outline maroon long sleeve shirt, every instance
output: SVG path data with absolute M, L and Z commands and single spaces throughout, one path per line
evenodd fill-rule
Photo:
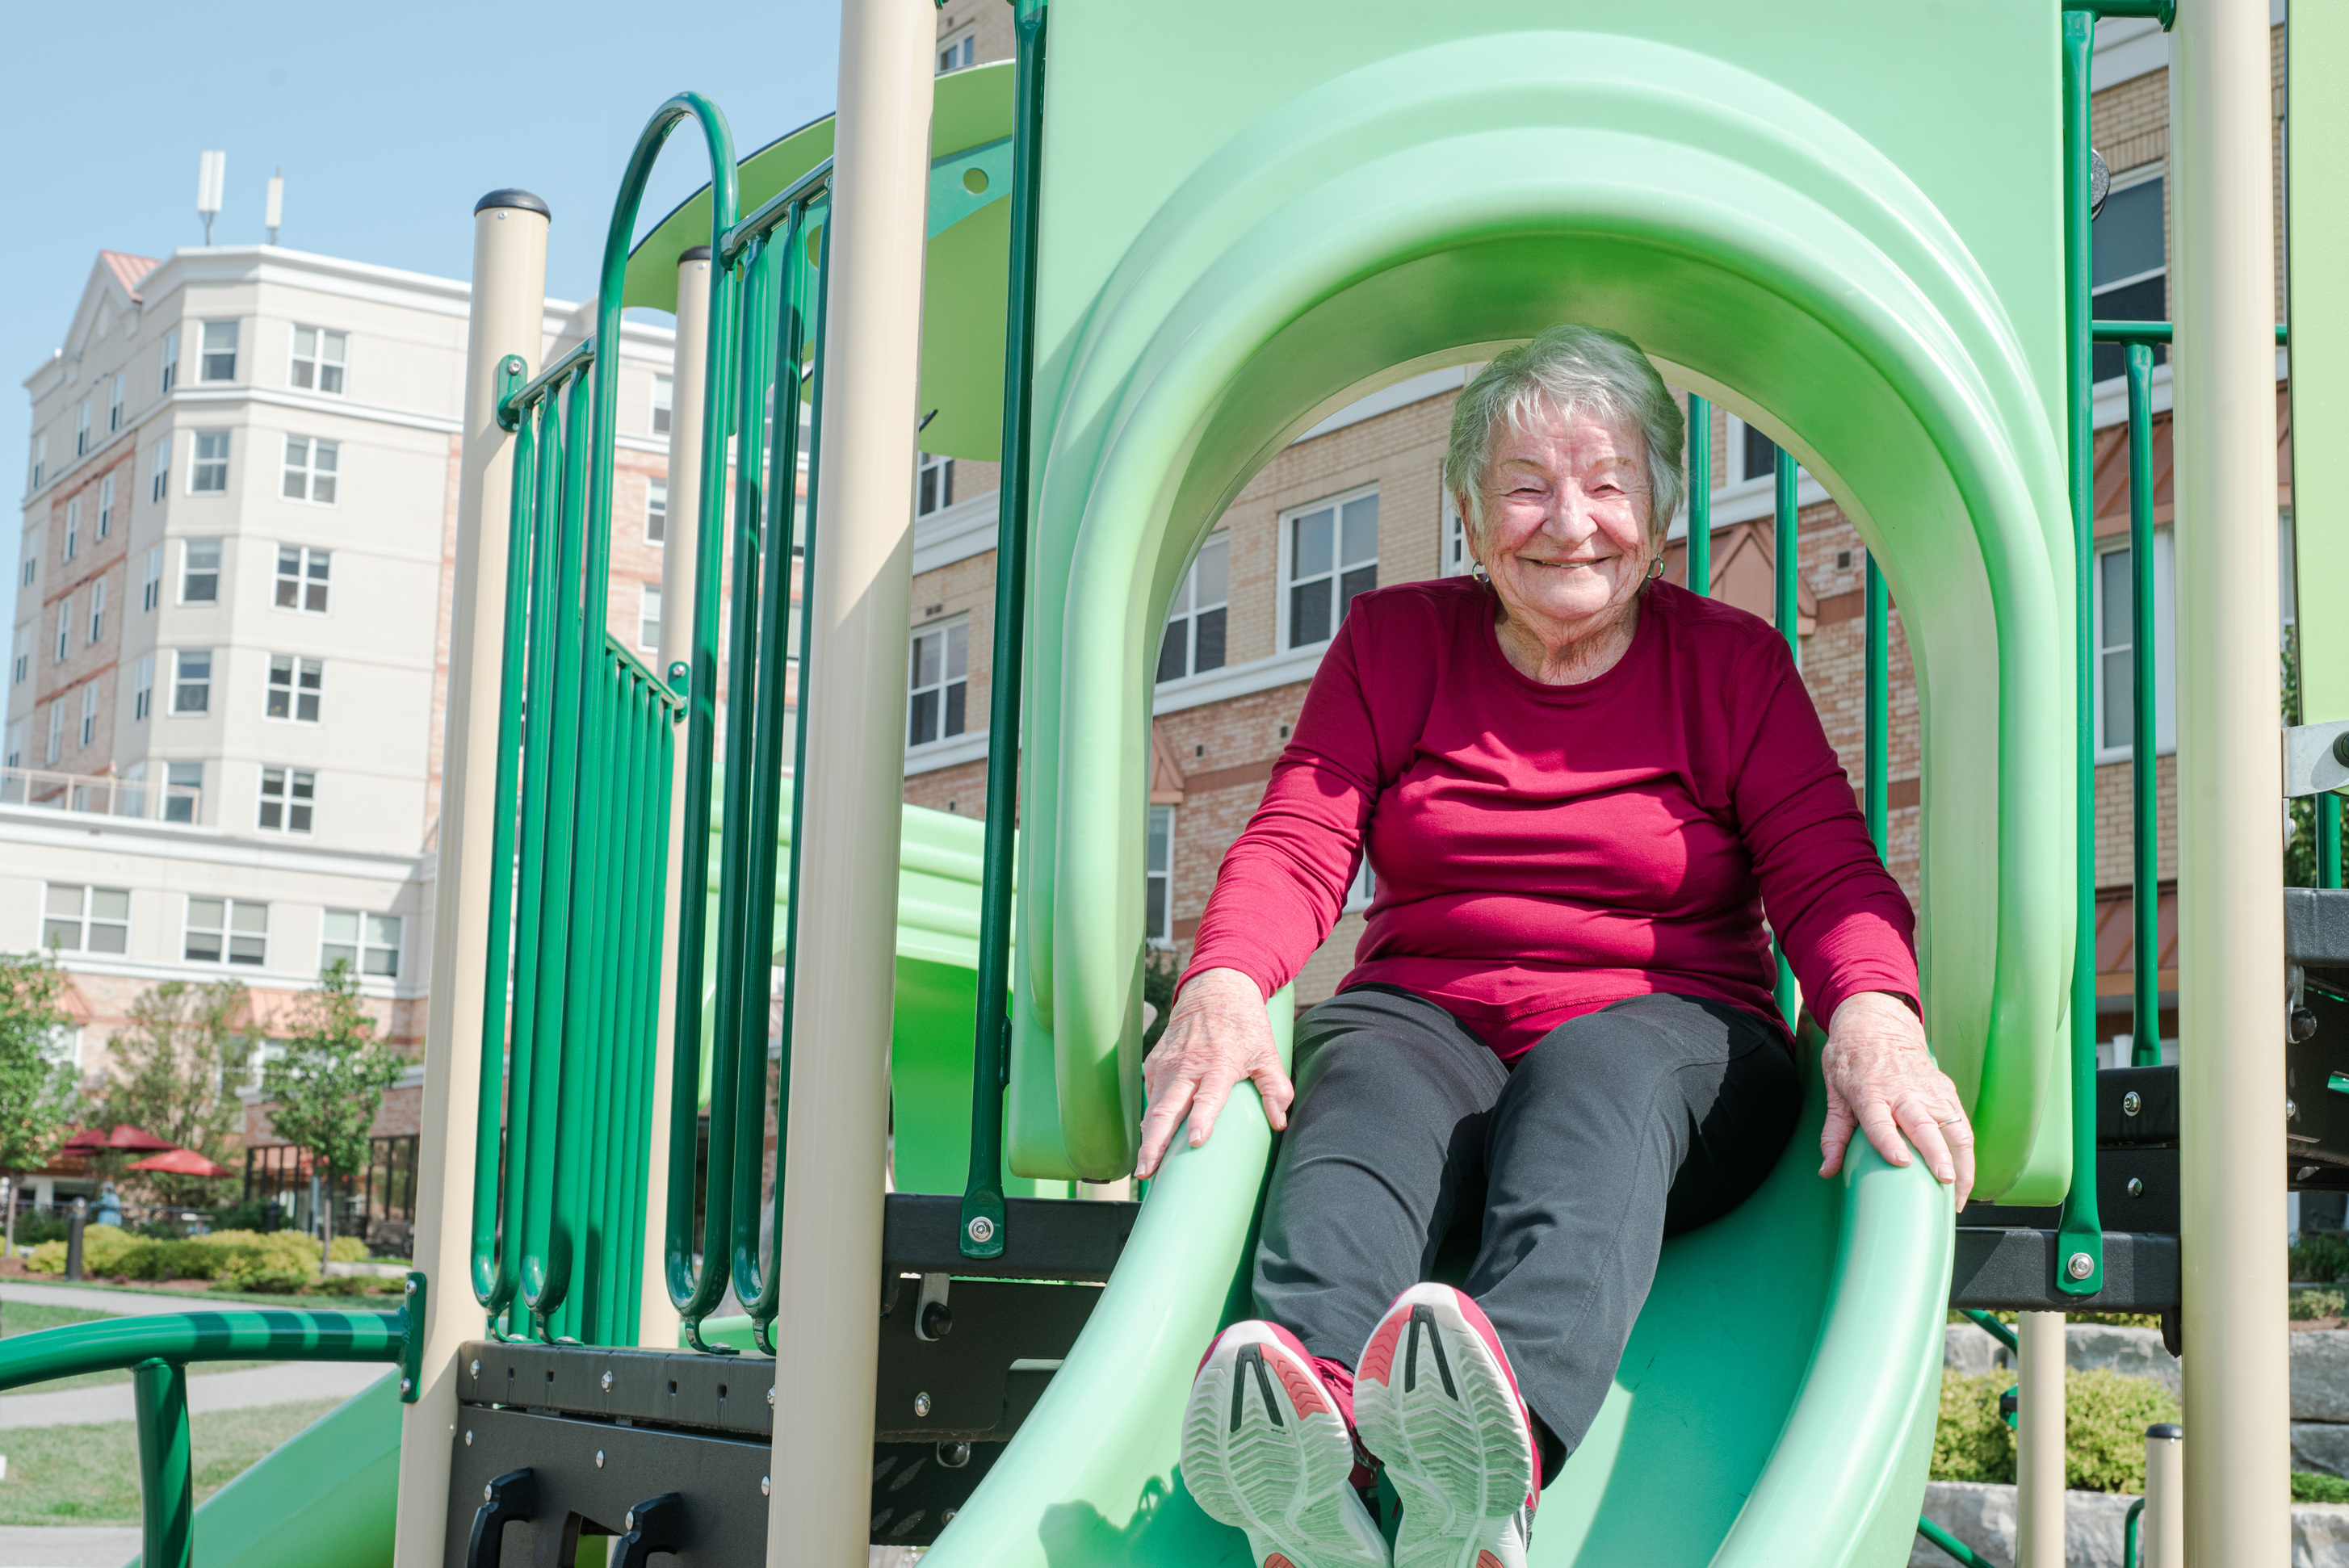
M 1566 1020 L 1635 995 L 1664 992 L 1716 999 L 1775 1019 L 1773 929 L 1815 1015 L 1825 1022 L 1847 995 L 1874 989 L 1918 999 L 1912 910 L 1874 851 L 1853 793 L 1782 637 L 1756 616 L 1660 581 L 1648 585 L 1631 647 L 1598 679 L 1565 687 L 1537 683 L 1509 665 L 1498 644 L 1489 588 L 1457 578 L 1394 586 L 1356 598 L 1328 651 L 1257 810 L 1222 864 L 1185 975 L 1221 966 L 1246 973 L 1268 995 L 1288 982 L 1333 928 L 1363 852 L 1376 882 L 1355 965 L 1340 987 L 1385 983 L 1438 1002 L 1508 1060 Z

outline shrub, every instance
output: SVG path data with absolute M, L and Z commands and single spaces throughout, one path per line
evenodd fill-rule
M 2310 1321 L 2341 1316 L 2349 1294 L 2340 1290 L 2315 1288 L 2292 1291 L 2289 1296 L 2288 1316 L 2292 1321 Z
M 2150 1379 L 2100 1369 L 2066 1371 L 2066 1486 L 2075 1490 L 2141 1492 L 2144 1481 L 2144 1433 L 2152 1423 L 2179 1420 L 2179 1405 L 2165 1387 Z M 2015 1480 L 2014 1435 L 1998 1412 L 1999 1398 L 2015 1383 L 2012 1372 L 1995 1371 L 1973 1376 L 1944 1373 L 1930 1471 L 1933 1480 L 2011 1483 Z
M 223 1275 L 214 1282 L 214 1288 L 258 1294 L 289 1295 L 302 1292 L 317 1282 L 317 1275 L 309 1269 L 260 1268 L 233 1275 Z
M 2349 1502 L 2349 1481 L 2334 1476 L 2303 1471 L 2292 1471 L 2291 1478 L 2291 1496 L 2293 1502 L 2339 1503 Z
M 367 1261 L 369 1255 L 367 1244 L 358 1237 L 347 1235 L 335 1236 L 330 1244 L 329 1260 L 334 1262 L 351 1263 Z
M 83 1244 L 84 1275 L 95 1277 L 110 1276 L 123 1272 L 120 1265 L 126 1254 L 139 1243 L 118 1226 L 92 1224 L 85 1228 Z M 37 1246 L 27 1265 L 33 1272 L 63 1274 L 67 1264 L 67 1242 L 61 1239 L 44 1243 Z
M 2325 1283 L 2349 1278 L 2349 1235 L 2328 1233 L 2303 1235 L 2289 1248 L 2289 1274 L 2292 1279 Z

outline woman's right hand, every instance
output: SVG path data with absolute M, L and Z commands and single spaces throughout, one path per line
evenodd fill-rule
M 1143 1065 L 1147 1102 L 1134 1174 L 1144 1179 L 1155 1174 L 1177 1128 L 1187 1113 L 1190 1147 L 1205 1145 L 1234 1085 L 1244 1078 L 1254 1080 L 1272 1129 L 1284 1130 L 1295 1089 L 1279 1061 L 1262 993 L 1252 979 L 1234 968 L 1214 968 L 1193 975 L 1175 999 L 1166 1029 Z

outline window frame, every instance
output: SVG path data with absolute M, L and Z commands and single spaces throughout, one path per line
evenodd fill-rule
M 183 606 L 200 604 L 219 605 L 221 581 L 224 577 L 225 540 L 218 536 L 191 536 L 181 539 L 182 562 L 179 579 L 177 604 Z M 210 575 L 212 592 L 202 598 L 190 593 L 191 579 L 198 575 Z M 198 548 L 209 548 L 212 552 L 209 567 L 200 567 L 190 558 Z
M 77 458 L 88 455 L 91 448 L 92 426 L 92 397 L 85 396 L 77 406 L 75 445 Z
M 151 712 L 155 667 L 155 655 L 151 652 L 139 658 L 134 667 L 134 723 L 144 722 Z
M 150 504 L 161 504 L 166 500 L 173 440 L 172 433 L 167 432 L 150 447 Z
M 639 585 L 640 591 L 637 646 L 642 649 L 658 649 L 661 635 L 662 588 L 658 583 L 644 583 Z
M 47 481 L 47 430 L 43 429 L 34 432 L 31 442 L 31 481 L 29 489 L 36 492 L 44 487 Z
M 909 631 L 909 666 L 905 726 L 906 746 L 909 752 L 940 745 L 968 733 L 969 616 L 967 613 L 924 624 Z M 914 739 L 916 702 L 921 696 L 936 692 L 938 732 L 924 740 Z M 938 680 L 930 685 L 916 685 L 920 673 L 920 643 L 931 635 L 941 638 Z M 956 632 L 962 634 L 963 670 L 959 678 L 950 675 Z M 961 727 L 949 730 L 944 727 L 956 712 L 952 693 L 957 686 L 962 690 Z
M 285 438 L 278 500 L 331 509 L 339 505 L 339 439 L 287 434 Z M 301 475 L 301 492 L 297 494 L 286 487 Z M 297 445 L 301 450 L 301 462 L 295 461 Z M 326 493 L 322 497 L 317 493 L 322 487 Z M 327 460 L 321 466 L 320 458 Z
M 667 477 L 647 477 L 647 485 L 644 536 L 646 542 L 665 547 L 668 506 L 668 484 Z
M 327 615 L 331 613 L 331 562 L 334 551 L 312 546 L 281 543 L 278 547 L 273 572 L 272 608 L 302 614 Z M 291 554 L 295 570 L 289 574 L 286 568 Z M 291 587 L 293 602 L 288 603 L 287 589 Z
M 657 436 L 672 434 L 674 424 L 674 376 L 654 373 L 649 395 L 648 427 L 649 433 Z
M 915 513 L 916 521 L 936 516 L 955 504 L 953 497 L 955 460 L 951 456 L 918 451 L 915 488 Z M 926 505 L 925 484 L 935 474 L 937 481 L 929 492 L 929 503 Z
M 1230 542 L 1228 527 L 1218 527 L 1206 537 L 1177 585 L 1162 626 L 1154 685 L 1164 685 L 1229 667 Z M 1212 604 L 1196 603 L 1199 568 L 1213 549 L 1223 551 L 1224 595 Z M 1199 619 L 1216 611 L 1224 612 L 1223 648 L 1215 665 L 1202 665 L 1199 662 Z M 1166 638 L 1176 624 L 1176 604 L 1181 604 L 1185 659 L 1180 674 L 1164 676 Z
M 1146 945 L 1154 950 L 1165 951 L 1174 946 L 1174 934 L 1172 870 L 1176 808 L 1171 804 L 1150 804 L 1144 821 L 1143 933 Z M 1154 883 L 1161 889 L 1156 923 L 1152 920 L 1151 899 Z
M 231 433 L 226 429 L 191 431 L 193 446 L 188 481 L 188 495 L 224 495 L 228 492 L 229 468 L 232 453 Z M 206 456 L 206 442 L 219 442 L 218 456 Z M 218 483 L 206 483 L 208 478 L 217 478 Z
M 126 407 L 127 389 L 127 372 L 118 371 L 112 376 L 109 387 L 109 422 L 108 428 L 109 435 L 120 429 Z
M 116 474 L 110 470 L 100 478 L 98 489 L 96 538 L 101 542 L 111 535 L 116 495 Z
M 295 323 L 288 338 L 287 387 L 326 397 L 347 397 L 349 331 Z M 330 360 L 325 356 L 328 338 L 337 339 L 338 357 Z M 301 336 L 305 332 L 312 334 L 312 353 L 306 356 L 301 352 Z M 313 377 L 308 383 L 299 378 L 305 366 Z M 324 385 L 330 371 L 338 384 L 329 387 Z
M 16 628 L 11 656 L 10 686 L 25 684 L 29 678 L 31 664 L 31 653 L 35 638 L 36 624 L 29 620 Z
M 170 714 L 174 717 L 210 717 L 209 696 L 215 673 L 216 648 L 173 648 L 173 677 Z M 187 662 L 192 657 L 202 660 L 201 678 L 191 679 Z M 185 700 L 191 692 L 200 698 L 191 706 Z
M 101 640 L 103 634 L 108 583 L 106 577 L 100 576 L 92 586 L 88 614 L 88 644 L 94 646 Z
M 971 22 L 938 39 L 934 48 L 934 77 L 941 77 L 968 69 L 978 63 L 976 58 L 976 24 Z M 958 53 L 963 57 L 958 62 L 952 61 L 952 57 Z
M 349 968 L 353 977 L 398 981 L 405 933 L 405 921 L 401 915 L 329 907 L 322 912 L 318 972 L 324 975 L 339 954 L 329 950 L 350 949 Z M 340 940 L 332 930 L 338 916 L 352 921 L 350 940 Z M 370 966 L 369 955 L 375 953 L 388 953 L 389 966 L 381 970 Z M 378 923 L 388 923 L 392 927 L 388 943 L 374 939 L 378 936 Z
M 2113 198 L 2151 183 L 2164 185 L 2160 226 L 2162 263 L 2100 284 L 2095 283 L 2093 224 L 2090 243 L 2090 315 L 2098 319 L 2095 302 L 2109 294 L 2138 286 L 2156 278 L 2163 279 L 2165 302 L 2168 294 L 2167 283 L 2170 250 L 2168 194 L 2167 189 L 2168 164 L 2167 159 L 2158 159 L 2112 180 L 2106 199 L 2107 206 Z M 2124 380 L 2127 364 L 2121 345 L 2097 345 L 2093 352 L 2088 374 L 2092 386 L 2108 386 Z M 2110 376 L 2096 377 L 2095 360 L 2102 358 L 2119 366 Z M 2168 362 L 2168 348 L 2163 346 L 2155 346 L 2153 352 L 2156 366 Z
M 58 883 L 45 881 L 42 885 L 40 950 L 52 953 L 65 952 L 127 955 L 131 913 L 131 890 L 83 883 Z M 51 908 L 57 893 L 68 891 L 76 894 L 77 912 L 68 916 Z M 102 894 L 121 899 L 119 916 L 99 914 L 97 903 Z M 119 934 L 121 945 L 107 947 L 96 945 L 90 938 L 102 927 Z M 62 944 L 54 940 L 53 926 L 70 923 L 74 927 L 75 941 Z
M 58 602 L 58 614 L 54 642 L 53 664 L 64 664 L 69 655 L 72 618 L 72 596 L 69 593 Z
M 1375 480 L 1280 510 L 1276 520 L 1276 654 L 1284 655 L 1327 647 L 1342 624 L 1343 615 L 1334 598 L 1348 569 L 1343 561 L 1344 509 L 1352 502 L 1381 495 L 1381 483 Z M 1292 641 L 1292 590 L 1301 585 L 1294 579 L 1294 522 L 1325 508 L 1333 511 L 1332 565 L 1327 576 L 1332 585 L 1332 616 L 1329 637 L 1309 644 Z M 1375 552 L 1367 563 L 1373 571 L 1373 592 L 1379 558 Z
M 316 801 L 316 770 L 286 766 L 264 765 L 259 771 L 256 797 L 256 831 L 308 835 L 314 833 Z M 269 820 L 273 808 L 279 813 L 277 822 Z
M 266 968 L 270 903 L 263 901 L 241 900 L 224 896 L 216 898 L 190 893 L 183 900 L 182 944 L 183 962 L 217 964 L 226 967 L 241 966 Z M 218 904 L 220 924 L 199 926 L 195 920 L 198 904 Z M 191 943 L 199 934 L 218 937 L 218 947 L 208 956 L 192 951 Z M 259 932 L 241 929 L 236 921 L 241 910 L 259 909 Z M 236 950 L 240 939 L 258 944 L 254 956 L 239 956 Z
M 144 563 L 141 588 L 141 614 L 150 613 L 159 609 L 160 585 L 164 573 L 164 546 L 160 543 L 151 547 L 142 558 Z
M 2154 528 L 2156 757 L 2174 755 L 2177 748 L 2175 531 L 2168 524 Z M 2099 767 L 2132 761 L 2135 748 L 2127 741 L 2115 746 L 2107 741 L 2109 717 L 2105 677 L 2106 661 L 2116 656 L 2126 659 L 2133 646 L 2133 622 L 2127 639 L 2109 641 L 2106 621 L 2106 562 L 2109 558 L 2128 556 L 2133 546 L 2126 532 L 2095 540 L 2092 588 L 2092 637 L 2095 671 L 2093 678 L 2095 765 Z M 2134 722 L 2132 688 L 2131 727 Z
M 158 387 L 158 397 L 170 395 L 176 385 L 180 358 L 181 333 L 180 328 L 174 327 L 164 334 L 161 344 Z
M 236 382 L 237 361 L 241 352 L 241 319 L 205 320 L 200 323 L 198 339 L 198 380 L 200 384 Z M 228 342 L 225 349 L 214 347 L 213 343 L 216 329 L 224 331 Z M 224 357 L 226 362 L 223 373 L 214 374 L 216 362 Z
M 64 707 L 62 697 L 52 699 L 47 707 L 48 718 L 45 747 L 45 766 L 54 768 L 61 760 L 63 753 Z
M 82 509 L 80 494 L 77 494 L 67 500 L 65 510 L 65 528 L 61 549 L 61 561 L 69 562 L 78 558 Z
M 98 700 L 98 682 L 92 680 L 84 684 L 78 734 L 79 739 L 78 748 L 86 749 L 95 743 Z
M 324 660 L 294 654 L 270 654 L 265 672 L 264 722 L 280 722 L 316 726 L 322 721 Z

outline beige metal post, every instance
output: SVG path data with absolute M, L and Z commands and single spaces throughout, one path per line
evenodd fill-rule
M 879 1276 L 911 573 L 911 522 L 935 12 L 928 0 L 851 0 L 843 9 L 815 569 L 808 587 L 812 679 L 801 694 L 809 729 L 802 801 L 801 908 L 817 913 L 799 925 L 791 1123 L 788 1130 L 781 1313 L 774 1327 L 776 1410 L 767 1563 L 849 1568 L 867 1563 Z
M 502 189 L 477 203 L 449 655 L 429 995 L 413 1257 L 429 1282 L 420 1397 L 403 1411 L 395 1559 L 399 1568 L 437 1568 L 442 1560 L 456 1403 L 455 1351 L 482 1326 L 470 1276 L 470 1253 L 488 922 L 511 478 L 510 439 L 494 421 L 501 364 L 517 355 L 533 373 L 542 356 L 549 210 L 528 191 Z
M 2181 1426 L 2163 1422 L 2148 1428 L 2146 1436 L 2146 1474 L 2145 1506 L 2140 1523 L 2139 1564 L 2124 1568 L 2183 1568 L 2188 1559 L 2185 1523 L 2186 1480 Z
M 2018 1314 L 2018 1384 L 2016 1527 L 2018 1568 L 2064 1568 L 2065 1524 L 2065 1321 L 2062 1313 L 2025 1312 Z
M 2267 0 L 2198 0 L 2179 8 L 2170 47 L 2173 272 L 2178 828 L 2181 1212 L 2184 1407 L 2197 1437 L 2185 1457 L 2187 1562 L 2199 1567 L 2286 1562 L 2290 1554 L 2285 1194 L 2280 1171 L 2286 1096 L 2283 1052 L 2277 459 L 2270 14 Z
M 657 672 L 666 679 L 673 663 L 690 663 L 698 562 L 699 492 L 711 266 L 708 246 L 694 246 L 682 255 L 678 268 L 662 586 L 662 611 Z M 680 1321 L 666 1286 L 664 1231 L 667 1201 L 667 1161 L 675 1014 L 667 1003 L 659 1008 L 650 1113 L 651 1134 L 646 1196 L 647 1231 L 637 1343 L 646 1347 L 675 1348 Z M 677 982 L 678 912 L 686 897 L 705 897 L 704 877 L 688 878 L 707 865 L 707 845 L 692 856 L 681 841 L 687 757 L 680 726 L 672 770 L 660 997 L 673 997 Z

